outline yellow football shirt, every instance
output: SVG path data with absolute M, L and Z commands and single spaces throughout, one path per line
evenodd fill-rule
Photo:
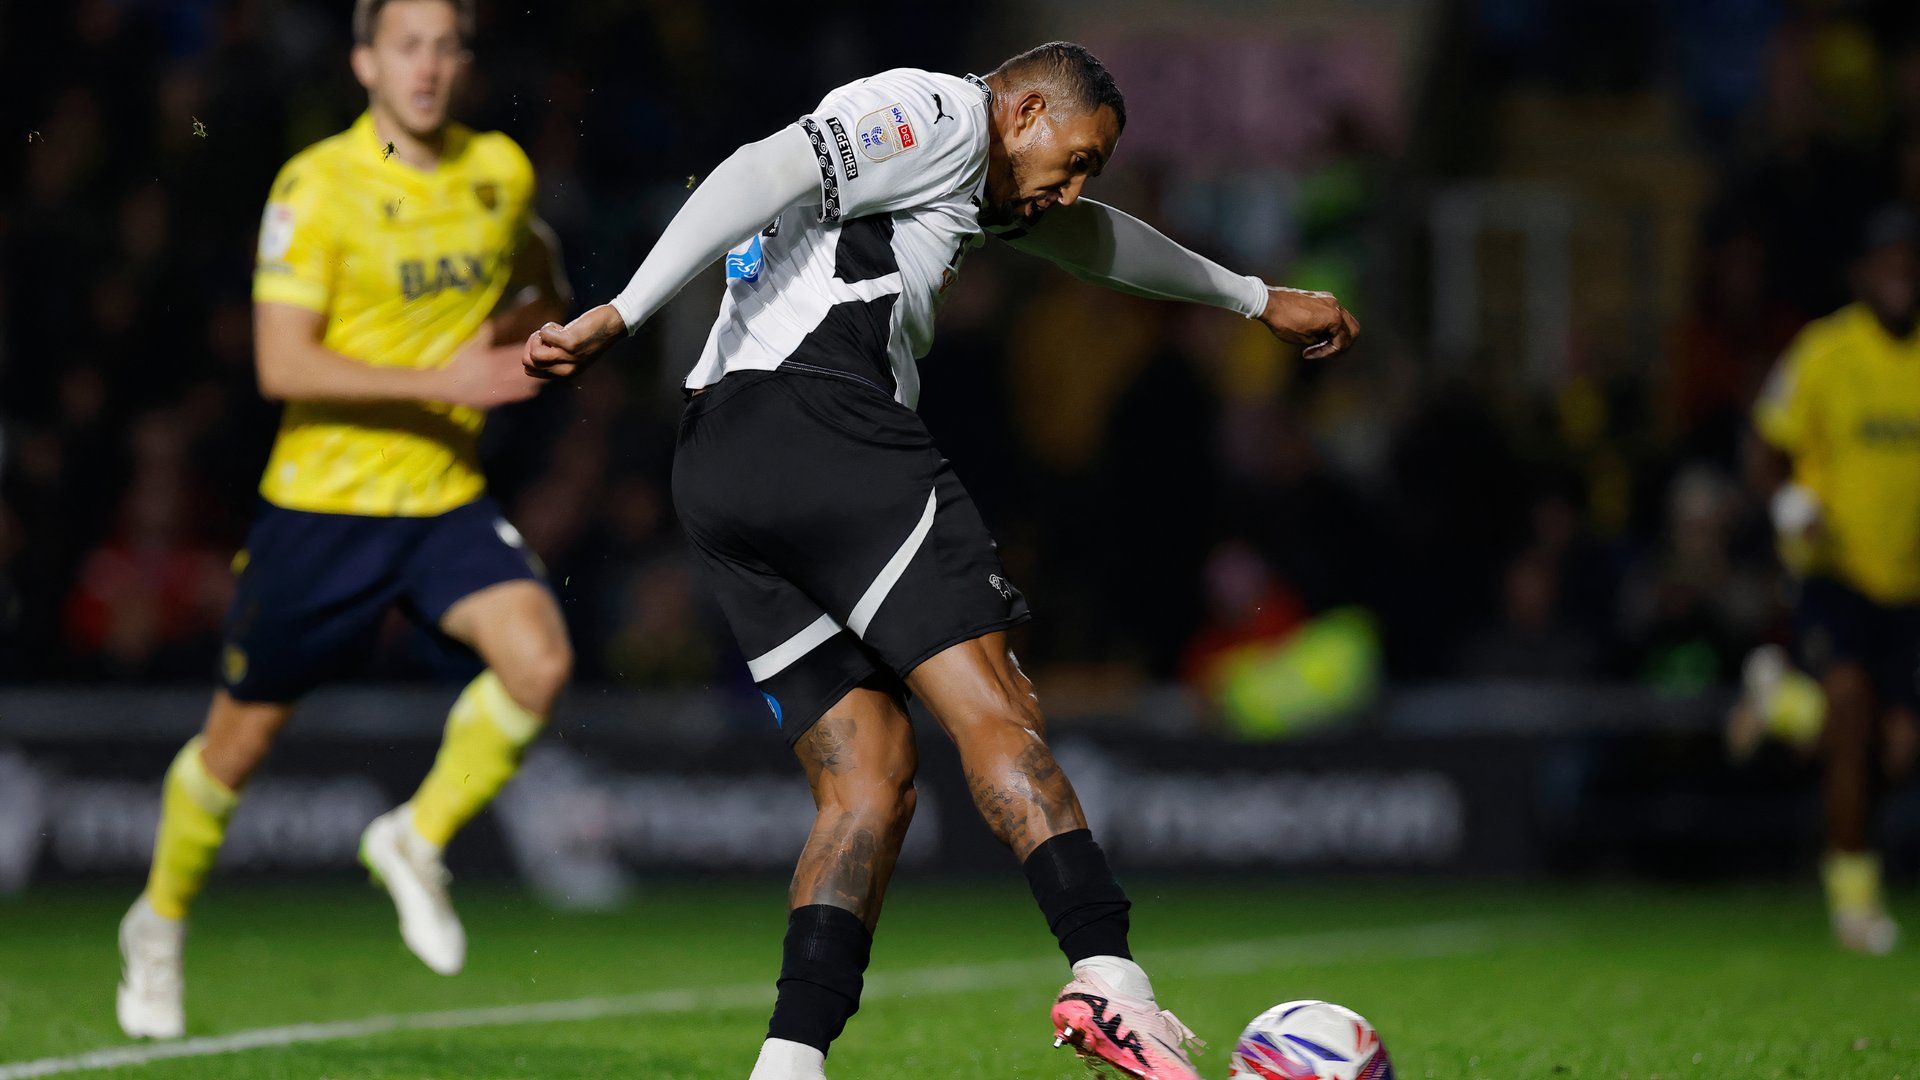
M 515 251 L 527 238 L 534 174 L 525 153 L 507 135 L 452 125 L 438 166 L 419 171 L 388 152 L 365 113 L 352 127 L 293 156 L 274 181 L 262 222 L 253 291 L 254 301 L 292 304 L 326 316 L 323 344 L 342 355 L 374 365 L 426 368 L 442 366 L 491 314 L 509 286 Z M 476 410 L 430 402 L 349 403 L 298 401 L 288 404 L 259 490 L 274 505 L 305 511 L 384 516 L 430 516 L 464 505 L 485 491 L 476 451 L 484 414 Z
M 1854 304 L 1808 325 L 1791 344 L 1756 405 L 1756 427 L 1767 440 L 1792 457 L 1795 480 L 1813 491 L 1821 508 L 1821 536 L 1812 571 L 1833 576 L 1881 605 L 1920 603 L 1920 333 L 1903 340 L 1894 338 L 1864 304 Z

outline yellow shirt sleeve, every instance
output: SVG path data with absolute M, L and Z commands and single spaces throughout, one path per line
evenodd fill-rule
M 1815 420 L 1819 365 L 1816 360 L 1820 345 L 1810 329 L 1801 333 L 1789 347 L 1769 377 L 1755 404 L 1754 421 L 1756 429 L 1767 442 L 1789 455 L 1798 455 L 1809 450 L 1817 434 Z
M 505 133 L 491 132 L 485 136 L 491 140 L 489 149 L 501 159 L 506 188 L 505 197 L 514 209 L 513 236 L 508 254 L 510 279 L 503 299 L 511 301 L 522 288 L 543 283 L 529 272 L 530 257 L 540 254 L 529 249 L 542 241 L 533 232 L 535 180 L 534 170 L 523 149 Z
M 257 302 L 286 303 L 326 315 L 333 301 L 337 230 L 329 206 L 320 169 L 302 156 L 291 160 L 276 177 L 261 222 L 252 297 Z

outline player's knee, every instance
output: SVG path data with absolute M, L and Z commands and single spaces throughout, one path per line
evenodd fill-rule
M 903 834 L 912 819 L 917 803 L 917 789 L 910 777 L 901 784 L 888 786 L 876 792 L 867 814 L 881 827 L 882 835 L 898 836 Z
M 574 654 L 569 643 L 562 639 L 552 643 L 535 659 L 533 678 L 550 699 L 558 696 L 572 677 L 574 662 Z
M 1870 752 L 1875 724 L 1875 693 L 1869 673 L 1858 664 L 1841 664 L 1829 671 L 1821 681 L 1827 697 L 1827 708 L 1821 736 L 1821 748 L 1828 756 L 1850 761 Z
M 231 790 L 243 787 L 269 754 L 283 718 L 275 713 L 234 711 L 223 714 L 218 712 L 210 717 L 202 733 L 201 757 L 209 773 Z
M 1836 737 L 1848 739 L 1863 738 L 1872 726 L 1875 694 L 1870 675 L 1861 665 L 1848 663 L 1835 666 L 1821 681 L 1828 700 L 1827 730 Z
M 895 835 L 903 834 L 913 817 L 917 806 L 917 788 L 910 782 L 898 795 L 895 801 L 891 816 L 891 824 Z
M 914 782 L 917 769 L 917 756 L 910 736 L 905 736 L 856 760 L 853 768 L 833 779 L 823 792 L 823 801 L 841 811 L 870 821 L 882 828 L 902 827 L 911 818 L 917 799 Z
M 890 834 L 903 830 L 912 817 L 917 803 L 917 794 L 912 780 L 909 776 L 903 779 L 898 777 L 874 777 L 860 782 L 838 785 L 823 794 L 821 808 L 823 812 L 842 814 L 860 821 L 877 833 Z
M 954 715 L 941 717 L 947 730 L 965 756 L 974 750 L 988 751 L 997 747 L 1010 752 L 1044 741 L 1044 718 L 1033 695 L 1008 684 L 995 686 L 976 696 Z
M 495 669 L 510 696 L 530 711 L 543 715 L 551 711 L 553 703 L 571 678 L 574 658 L 570 644 L 564 638 L 544 643 L 539 647 L 516 655 L 510 663 Z

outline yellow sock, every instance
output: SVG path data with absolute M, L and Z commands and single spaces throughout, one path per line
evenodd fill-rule
M 546 719 L 526 709 L 509 696 L 497 676 L 488 669 L 469 684 L 453 705 L 434 765 L 409 804 L 416 831 L 427 841 L 442 847 L 469 820 L 487 805 L 517 770 L 525 747 L 537 736 Z
M 183 919 L 191 902 L 199 894 L 220 847 L 229 818 L 237 802 L 237 795 L 207 771 L 200 751 L 204 739 L 196 736 L 181 749 L 167 772 L 163 786 L 162 814 L 145 894 L 154 911 L 169 918 Z
M 1824 857 L 1821 868 L 1830 907 L 1834 911 L 1856 912 L 1881 910 L 1883 906 L 1881 892 L 1881 861 L 1876 853 L 1831 851 Z

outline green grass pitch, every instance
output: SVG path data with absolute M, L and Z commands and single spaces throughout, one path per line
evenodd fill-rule
M 1197 1060 L 1207 1077 L 1225 1076 L 1225 1051 L 1247 1018 L 1279 1000 L 1316 996 L 1356 1007 L 1380 1027 L 1403 1080 L 1423 1078 L 1920 1078 L 1920 946 L 1877 960 L 1843 954 L 1829 945 L 1815 887 L 1707 890 L 1394 885 L 1304 888 L 1135 881 L 1134 944 L 1163 998 L 1214 1047 Z M 210 1038 L 270 1029 L 257 1049 L 214 1043 L 221 1053 L 51 1075 L 169 1078 L 618 1078 L 743 1080 L 763 1034 L 784 919 L 781 885 L 660 886 L 617 914 L 567 914 L 544 909 L 508 891 L 459 889 L 473 947 L 467 972 L 453 980 L 433 976 L 403 951 L 380 893 L 341 886 L 268 888 L 217 883 L 197 913 L 188 955 L 190 1037 Z M 828 1062 L 834 1078 L 1078 1078 L 1084 1074 L 1068 1052 L 1051 1050 L 1046 1011 L 1066 970 L 1017 878 L 952 888 L 902 882 L 879 932 L 866 1002 Z M 127 893 L 67 885 L 0 902 L 0 1078 L 27 1075 L 21 1063 L 128 1045 L 113 1026 L 114 927 Z M 378 1029 L 307 1043 L 286 1027 L 367 1019 Z M 1920 930 L 1920 906 L 1901 896 L 1905 924 Z

